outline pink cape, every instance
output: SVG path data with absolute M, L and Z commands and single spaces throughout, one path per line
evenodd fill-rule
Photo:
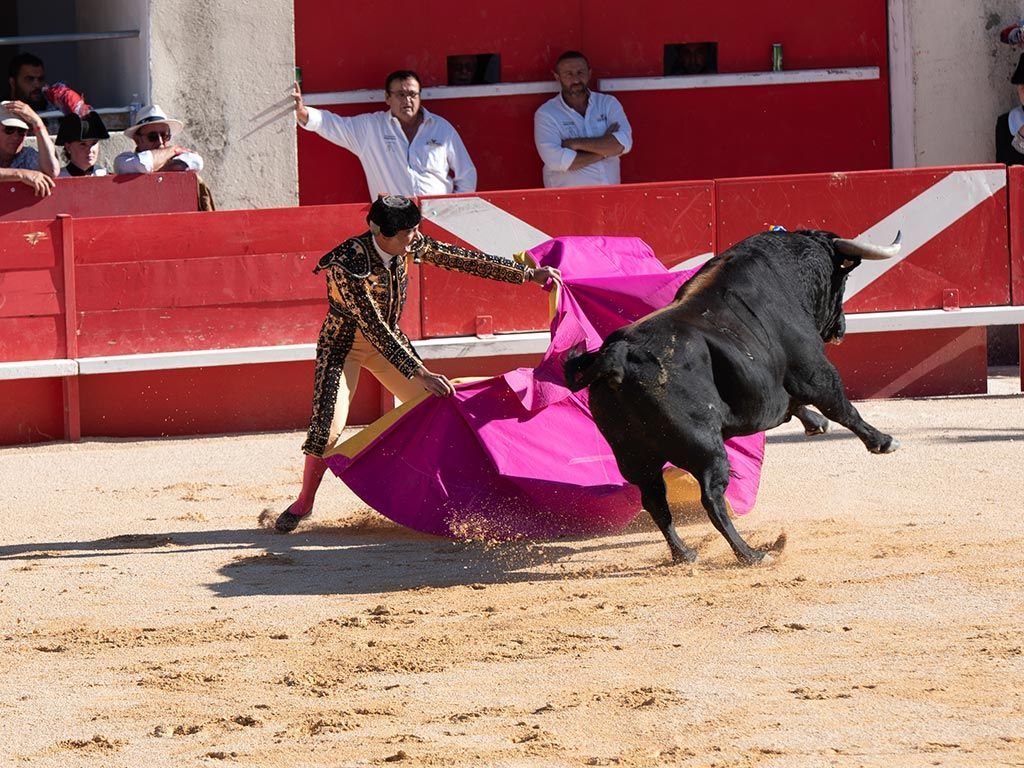
M 549 348 L 536 369 L 517 369 L 500 376 L 457 385 L 453 398 L 423 396 L 382 417 L 345 443 L 327 461 L 332 470 L 369 506 L 396 522 L 419 531 L 461 539 L 544 538 L 606 534 L 622 530 L 640 511 L 639 492 L 621 476 L 610 448 L 593 422 L 587 404 L 586 390 L 573 394 L 565 386 L 561 369 L 568 351 L 579 344 L 595 350 L 609 332 L 670 303 L 679 287 L 697 270 L 668 272 L 645 243 L 637 238 L 569 237 L 548 241 L 528 252 L 538 264 L 560 268 L 565 282 L 558 295 Z M 750 511 L 756 498 L 764 447 L 763 432 L 726 441 L 732 473 L 726 497 L 735 514 Z M 667 472 L 671 499 L 699 503 L 699 489 L 690 476 L 673 469 Z

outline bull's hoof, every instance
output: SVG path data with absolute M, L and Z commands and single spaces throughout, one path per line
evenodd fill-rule
M 804 426 L 805 435 L 810 436 L 815 436 L 825 434 L 829 431 L 830 425 L 829 420 L 814 414 L 809 414 L 808 418 L 802 422 Z
M 738 558 L 743 565 L 748 566 L 767 566 L 771 565 L 778 560 L 786 545 L 787 537 L 783 532 L 772 545 L 764 549 L 751 549 L 748 556 L 738 555 Z
M 679 550 L 670 547 L 671 551 L 673 564 L 692 564 L 696 562 L 699 557 L 695 549 L 685 548 Z
M 753 550 L 749 556 L 739 558 L 741 564 L 748 567 L 761 566 L 770 566 L 778 559 L 779 553 L 774 551 L 766 550 Z
M 869 449 L 872 453 L 879 454 L 885 454 L 895 452 L 900 446 L 900 442 L 896 439 L 890 436 L 887 436 L 887 440 L 878 446 Z

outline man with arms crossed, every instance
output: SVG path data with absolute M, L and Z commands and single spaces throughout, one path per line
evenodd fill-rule
M 560 93 L 539 108 L 534 117 L 535 144 L 543 163 L 543 182 L 545 187 L 571 187 L 589 185 L 608 185 L 620 183 L 620 155 L 628 153 L 632 147 L 631 128 L 620 103 L 615 97 L 588 90 L 591 73 L 586 57 L 578 51 L 567 51 L 560 56 L 555 64 L 554 75 L 561 88 Z

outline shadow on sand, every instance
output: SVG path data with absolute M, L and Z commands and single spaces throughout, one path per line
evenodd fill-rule
M 214 571 L 224 579 L 206 584 L 217 596 L 365 594 L 465 585 L 557 580 L 574 576 L 609 578 L 639 575 L 666 564 L 628 552 L 652 542 L 615 537 L 545 541 L 459 542 L 417 533 L 382 518 L 310 522 L 288 535 L 278 534 L 269 527 L 264 513 L 258 526 L 252 528 L 118 535 L 90 541 L 59 541 L 0 545 L 0 562 L 69 558 L 154 557 L 184 557 L 203 552 L 221 552 L 232 558 Z M 593 553 L 621 549 L 622 555 L 613 566 Z M 630 533 L 651 528 L 652 541 L 662 541 L 656 530 L 640 521 L 629 528 Z

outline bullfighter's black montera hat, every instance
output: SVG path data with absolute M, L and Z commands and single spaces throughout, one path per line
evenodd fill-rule
M 394 237 L 399 231 L 411 229 L 417 226 L 421 220 L 421 213 L 419 207 L 410 198 L 396 195 L 380 196 L 371 206 L 368 216 L 367 221 L 379 227 L 382 235 L 386 237 Z

